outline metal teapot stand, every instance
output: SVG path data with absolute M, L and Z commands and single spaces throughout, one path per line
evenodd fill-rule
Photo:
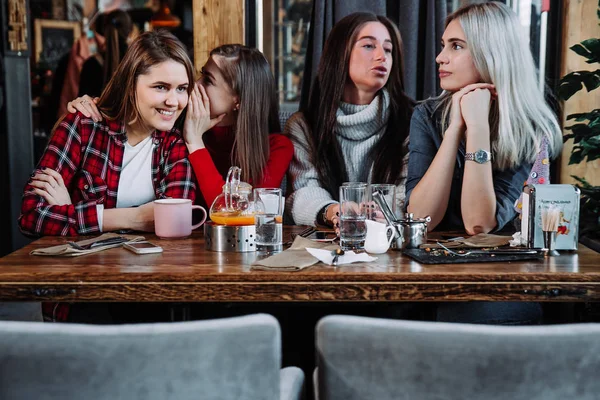
M 217 225 L 210 221 L 204 224 L 204 229 L 205 247 L 207 250 L 221 252 L 254 252 L 256 249 L 255 239 L 256 235 L 256 230 L 254 225 L 238 226 Z

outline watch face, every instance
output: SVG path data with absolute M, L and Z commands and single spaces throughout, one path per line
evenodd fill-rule
M 477 151 L 476 151 L 474 155 L 474 161 L 481 164 L 486 162 L 489 161 L 488 154 L 487 152 L 481 149 Z

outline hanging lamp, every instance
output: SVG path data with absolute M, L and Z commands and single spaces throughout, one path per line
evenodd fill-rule
M 151 17 L 150 24 L 153 29 L 161 28 L 172 29 L 177 27 L 181 24 L 181 20 L 177 16 L 172 14 L 168 4 L 168 0 L 161 0 L 160 9 Z

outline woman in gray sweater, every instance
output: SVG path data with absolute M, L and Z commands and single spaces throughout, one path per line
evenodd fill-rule
M 325 43 L 316 78 L 313 82 L 307 107 L 291 117 L 284 130 L 294 143 L 294 157 L 289 168 L 289 172 L 293 193 L 289 196 L 287 205 L 296 224 L 337 226 L 339 213 L 338 192 L 340 184 L 349 181 L 359 181 L 373 183 L 391 183 L 397 185 L 397 194 L 399 209 L 404 209 L 404 186 L 406 171 L 409 121 L 412 113 L 413 101 L 404 93 L 402 41 L 397 27 L 388 18 L 368 13 L 354 13 L 343 18 L 333 27 Z

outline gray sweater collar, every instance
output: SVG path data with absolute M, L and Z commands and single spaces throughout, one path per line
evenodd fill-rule
M 359 105 L 341 102 L 336 114 L 337 121 L 336 128 L 336 134 L 350 140 L 363 140 L 372 136 L 380 132 L 382 128 L 387 125 L 389 114 L 389 93 L 384 89 L 381 94 L 376 96 L 370 104 L 364 105 Z M 382 107 L 381 118 L 379 115 L 380 106 Z

